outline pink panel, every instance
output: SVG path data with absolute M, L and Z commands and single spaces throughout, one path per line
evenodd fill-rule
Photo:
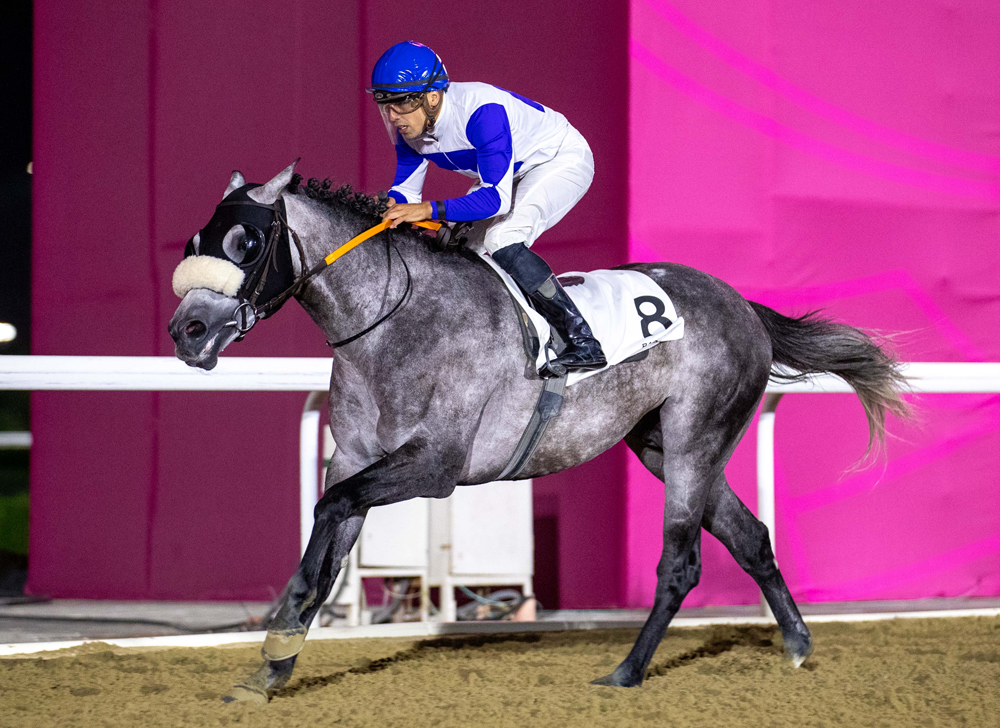
M 146 78 L 148 70 L 147 15 L 143 5 L 130 5 L 102 15 L 74 3 L 35 3 L 34 85 L 32 345 L 34 354 L 147 354 L 155 335 L 134 313 L 150 308 L 153 298 L 148 204 L 143 183 L 149 175 Z M 32 397 L 33 458 L 31 471 L 30 590 L 55 596 L 143 595 L 148 585 L 146 553 L 149 531 L 150 474 L 157 444 L 153 429 L 153 394 L 36 393 Z M 115 38 L 113 48 L 102 48 L 84 39 Z
M 164 355 L 173 353 L 165 325 L 177 302 L 169 281 L 187 238 L 208 219 L 234 168 L 241 168 L 250 180 L 265 181 L 301 154 L 304 174 L 350 181 L 358 175 L 357 105 L 341 102 L 355 93 L 357 80 L 357 21 L 329 5 L 295 6 L 290 13 L 276 13 L 270 5 L 246 3 L 152 3 L 80 14 L 71 2 L 36 2 L 34 309 L 34 353 Z M 285 583 L 298 557 L 298 422 L 304 394 L 64 394 L 38 393 L 33 399 L 33 431 L 38 445 L 32 475 L 31 590 L 52 595 L 115 598 L 268 598 Z M 330 355 L 321 333 L 294 303 L 226 355 Z M 329 28 L 338 28 L 338 42 L 330 43 Z
M 358 177 L 357 107 L 340 99 L 354 92 L 358 23 L 329 4 L 291 5 L 285 14 L 263 3 L 221 2 L 156 4 L 156 66 L 149 79 L 155 100 L 155 173 L 150 182 L 155 208 L 159 295 L 154 317 L 165 322 L 177 304 L 169 280 L 187 239 L 208 220 L 234 169 L 239 168 L 250 181 L 265 182 L 299 156 L 301 173 L 346 183 Z M 298 558 L 298 425 L 304 394 L 220 394 L 203 395 L 163 394 L 158 399 L 160 420 L 156 499 L 149 559 L 151 592 L 159 598 L 269 598 L 291 575 Z M 331 356 L 323 335 L 294 301 L 224 355 L 228 356 Z M 158 325 L 157 355 L 171 355 L 174 347 L 163 325 Z M 338 27 L 340 42 L 331 44 L 324 28 Z M 330 74 L 332 68 L 347 68 L 346 73 Z
M 479 80 L 511 89 L 560 111 L 584 134 L 594 151 L 597 175 L 585 199 L 538 241 L 537 248 L 555 270 L 608 267 L 625 263 L 627 244 L 627 155 L 623 153 L 628 131 L 627 5 L 574 0 L 532 0 L 519 4 L 516 13 L 505 3 L 471 3 L 460 0 L 425 0 L 408 5 L 405 23 L 385 21 L 398 16 L 399 4 L 380 0 L 367 0 L 361 5 L 366 18 L 363 68 L 369 69 L 385 48 L 404 39 L 416 39 L 433 48 L 446 62 L 450 77 L 456 81 Z M 536 487 L 540 494 L 555 493 L 558 503 L 559 565 L 559 600 L 562 608 L 606 607 L 621 603 L 623 571 L 625 453 L 622 446 L 581 467 L 548 477 Z M 367 105 L 362 107 L 365 158 L 362 182 L 369 189 L 387 188 L 394 172 L 394 156 L 376 112 Z M 468 179 L 430 167 L 425 199 L 464 194 L 471 183 Z
M 483 81 L 511 89 L 565 114 L 587 139 L 594 152 L 597 175 L 587 197 L 538 242 L 546 247 L 595 240 L 618 252 L 616 263 L 624 262 L 624 238 L 627 208 L 627 158 L 623 146 L 628 134 L 626 112 L 629 96 L 627 45 L 628 19 L 626 3 L 605 4 L 592 0 L 530 0 L 518 4 L 515 12 L 507 3 L 472 3 L 459 0 L 421 0 L 408 6 L 405 22 L 389 20 L 400 13 L 398 4 L 384 0 L 364 0 L 366 16 L 364 66 L 368 70 L 381 53 L 392 44 L 405 39 L 417 39 L 433 48 L 445 61 L 452 81 Z M 394 168 L 394 155 L 378 117 L 366 104 L 364 111 L 367 167 L 363 181 L 366 187 L 379 188 L 390 184 Z M 426 191 L 445 190 L 449 194 L 463 194 L 470 185 L 468 178 L 438 170 L 431 166 Z
M 903 360 L 996 361 L 1000 355 L 994 328 L 1000 319 L 1000 281 L 987 261 L 1000 235 L 999 47 L 995 41 L 1000 11 L 993 2 L 969 2 L 953 8 L 934 3 L 822 2 L 818 3 L 631 0 L 630 253 L 633 260 L 672 260 L 695 266 L 727 280 L 748 297 L 793 315 L 819 306 L 846 323 L 901 334 L 896 343 Z M 1000 482 L 995 468 L 999 423 L 995 397 L 929 396 L 921 399 L 923 429 L 892 424 L 887 458 L 870 470 L 844 474 L 863 453 L 866 438 L 863 416 L 855 397 L 789 396 L 778 409 L 778 558 L 794 594 L 804 601 L 999 594 L 1000 512 L 996 507 Z M 632 605 L 651 603 L 659 536 L 658 509 L 663 500 L 653 481 L 629 465 L 627 598 Z M 732 558 L 705 540 L 705 579 L 686 604 L 752 602 L 758 597 L 746 578 L 734 575 Z M 755 506 L 752 430 L 726 470 L 731 483 L 748 505 Z
M 627 242 L 627 5 L 609 10 L 597 1 L 531 0 L 513 14 L 505 6 L 419 0 L 400 18 L 398 5 L 378 0 L 345 3 L 147 2 L 106 9 L 53 0 L 35 2 L 34 302 L 33 337 L 37 354 L 170 355 L 166 323 L 176 304 L 169 282 L 186 240 L 208 219 L 234 168 L 261 183 L 301 155 L 300 172 L 371 191 L 389 186 L 394 158 L 370 99 L 363 92 L 372 64 L 385 47 L 411 36 L 439 50 L 456 80 L 484 80 L 512 88 L 564 112 L 589 138 L 601 173 L 586 200 L 541 242 L 556 269 L 611 266 L 625 261 Z M 31 589 L 57 596 L 140 598 L 267 598 L 288 579 L 298 554 L 297 437 L 302 394 L 165 394 L 91 395 L 39 393 L 33 400 L 33 429 L 37 445 L 32 474 Z M 540 491 L 558 500 L 562 606 L 611 605 L 619 601 L 622 581 L 624 458 L 615 451 L 570 474 L 553 477 Z M 225 356 L 330 356 L 319 331 L 297 306 L 292 303 Z M 470 182 L 442 172 L 431 177 L 427 194 L 461 194 Z M 603 519 L 598 529 L 585 528 L 596 517 Z
M 514 88 L 568 114 L 593 146 L 599 174 L 586 200 L 539 244 L 555 268 L 612 266 L 623 259 L 627 227 L 631 259 L 683 261 L 724 278 L 750 297 L 792 314 L 819 306 L 856 325 L 908 332 L 898 343 L 904 359 L 996 361 L 1000 287 L 988 257 L 1000 232 L 997 9 L 995 3 L 821 3 L 630 0 L 631 39 L 624 13 L 562 1 L 530 3 L 514 16 L 500 6 L 417 2 L 403 27 L 383 0 L 366 0 L 346 12 L 336 4 L 293 5 L 284 15 L 263 3 L 150 3 L 102 14 L 57 0 L 36 3 L 33 337 L 36 353 L 168 354 L 164 323 L 174 305 L 168 279 L 185 239 L 204 221 L 233 166 L 262 181 L 301 153 L 304 173 L 383 188 L 392 174 L 392 154 L 360 88 L 378 52 L 404 37 L 419 37 L 443 53 L 456 80 L 483 79 Z M 300 397 L 262 394 L 251 402 L 229 396 L 66 394 L 33 397 L 32 590 L 63 596 L 263 597 L 286 578 L 296 553 L 294 431 Z M 994 398 L 925 397 L 925 430 L 898 428 L 883 471 L 842 475 L 861 453 L 865 437 L 858 404 L 849 397 L 786 399 L 779 418 L 778 555 L 793 591 L 806 600 L 996 593 L 997 539 L 997 476 L 990 455 L 998 445 Z M 538 487 L 560 518 L 561 606 L 649 603 L 659 548 L 662 488 L 620 449 Z M 301 311 L 292 306 L 231 354 L 325 354 L 318 333 Z M 755 601 L 754 587 L 711 537 L 704 538 L 705 577 L 687 604 Z M 754 505 L 753 432 L 727 471 L 736 493 Z M 431 177 L 427 193 L 456 194 L 468 183 L 441 173 Z M 497 31 L 470 45 L 466 29 L 485 25 Z M 262 441 L 274 470 L 258 468 Z M 246 406 L 267 417 L 248 426 Z

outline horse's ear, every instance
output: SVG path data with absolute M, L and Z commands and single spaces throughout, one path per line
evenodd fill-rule
M 245 185 L 247 183 L 239 170 L 233 170 L 229 183 L 224 194 L 223 199 L 235 190 Z
M 248 196 L 255 200 L 256 202 L 269 205 L 274 203 L 282 191 L 290 182 L 294 173 L 294 169 L 300 158 L 297 158 L 295 161 L 262 187 L 256 188 L 248 192 Z

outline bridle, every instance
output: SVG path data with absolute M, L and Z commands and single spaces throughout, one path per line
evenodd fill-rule
M 336 342 L 327 342 L 328 346 L 335 348 L 349 344 L 367 334 L 389 318 L 403 305 L 408 298 L 412 287 L 412 277 L 405 259 L 390 238 L 386 236 L 386 251 L 388 271 L 391 276 L 391 259 L 390 248 L 394 250 L 402 263 L 406 276 L 406 284 L 402 294 L 396 303 L 389 311 L 363 330 L 349 337 Z M 341 257 L 365 241 L 389 228 L 391 221 L 387 220 L 368 229 L 340 246 L 311 268 L 293 286 L 304 285 L 308 280 L 322 272 Z M 417 221 L 409 224 L 414 226 L 436 231 L 442 227 L 440 223 L 429 221 Z M 295 232 L 288 228 L 293 236 Z M 301 252 L 301 246 L 296 242 Z
M 247 199 L 225 200 L 217 206 L 248 206 L 270 210 L 273 215 L 263 253 L 247 273 L 236 297 L 239 301 L 232 320 L 223 325 L 237 329 L 237 341 L 242 340 L 258 321 L 273 314 L 291 297 L 299 294 L 311 280 L 360 244 L 389 228 L 391 221 L 387 220 L 366 230 L 338 247 L 314 265 L 305 270 L 305 252 L 298 235 L 288 224 L 284 199 L 280 198 L 270 205 Z M 269 273 L 275 268 L 280 241 L 283 236 L 289 241 L 289 246 L 294 242 L 304 270 L 289 286 L 266 302 L 258 305 L 258 300 L 267 283 Z M 406 272 L 406 285 L 402 295 L 391 309 L 363 330 L 343 340 L 327 343 L 333 348 L 346 345 L 369 333 L 394 314 L 408 298 L 412 287 L 412 278 L 406 261 L 394 243 L 386 237 L 386 251 L 389 271 L 391 276 L 391 250 L 395 250 Z M 436 231 L 441 228 L 441 223 L 422 221 L 411 225 Z

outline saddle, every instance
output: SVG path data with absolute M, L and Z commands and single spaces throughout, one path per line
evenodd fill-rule
M 608 364 L 606 368 L 590 371 L 572 371 L 565 378 L 568 387 L 626 361 L 635 361 L 651 348 L 664 341 L 681 339 L 684 334 L 684 319 L 679 316 L 669 296 L 655 281 L 639 271 L 616 269 L 565 273 L 558 276 L 560 282 L 586 319 L 604 351 Z M 537 372 L 561 350 L 562 343 L 542 315 L 535 310 L 510 276 L 483 251 L 475 251 L 476 255 L 499 276 L 515 304 L 525 341 L 526 354 Z
M 600 370 L 571 372 L 565 376 L 545 379 L 531 418 L 515 450 L 498 480 L 516 478 L 539 444 L 549 422 L 560 414 L 566 388 L 621 363 L 638 361 L 645 358 L 651 348 L 664 341 L 681 339 L 684 334 L 684 319 L 678 315 L 670 297 L 651 278 L 637 271 L 619 269 L 568 273 L 558 276 L 559 281 L 588 321 L 608 360 L 608 366 Z M 475 250 L 476 255 L 501 278 L 517 310 L 525 355 L 537 374 L 547 361 L 560 351 L 563 344 L 544 318 L 532 306 L 511 277 L 484 252 Z

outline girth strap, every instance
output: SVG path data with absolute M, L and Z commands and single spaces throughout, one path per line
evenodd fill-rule
M 563 394 L 566 384 L 567 376 L 546 379 L 529 422 L 508 463 L 497 479 L 504 480 L 510 477 L 516 477 L 536 450 L 550 420 L 559 416 L 564 398 Z

